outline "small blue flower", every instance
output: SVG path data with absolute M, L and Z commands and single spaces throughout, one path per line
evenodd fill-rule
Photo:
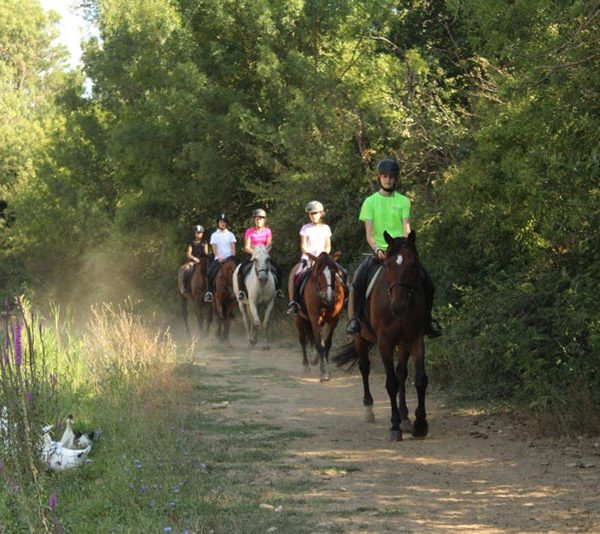
M 164 530 L 164 532 L 171 532 L 172 530 L 172 528 L 170 527 L 165 527 Z

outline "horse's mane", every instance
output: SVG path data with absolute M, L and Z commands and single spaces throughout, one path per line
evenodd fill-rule
M 262 245 L 257 245 L 253 250 L 251 259 L 253 260 L 261 255 L 269 255 L 269 253 L 266 246 Z
M 316 271 L 318 267 L 328 267 L 334 271 L 339 271 L 338 265 L 331 255 L 325 251 L 320 253 L 315 262 L 314 269 Z

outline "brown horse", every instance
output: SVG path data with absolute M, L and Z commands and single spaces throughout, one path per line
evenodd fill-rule
M 236 267 L 235 258 L 232 256 L 222 263 L 214 279 L 214 289 L 213 308 L 216 314 L 218 327 L 217 336 L 222 341 L 229 342 L 229 335 L 231 320 L 233 318 L 234 312 L 237 302 L 233 289 L 233 274 Z
M 332 256 L 324 252 L 317 257 L 309 255 L 313 263 L 307 280 L 304 286 L 299 313 L 295 317 L 295 323 L 303 353 L 303 364 L 305 371 L 309 371 L 309 362 L 307 356 L 307 344 L 313 344 L 320 363 L 320 381 L 326 381 L 330 379 L 329 366 L 329 352 L 331 347 L 333 334 L 336 327 L 346 299 L 346 287 L 343 280 L 344 276 L 336 262 L 342 256 L 339 251 Z M 317 359 L 313 358 L 310 363 L 316 364 Z M 323 339 L 324 329 L 327 333 Z
M 339 365 L 355 364 L 357 360 L 362 377 L 364 392 L 363 403 L 365 407 L 367 420 L 374 421 L 373 402 L 369 387 L 369 373 L 370 369 L 369 350 L 376 343 L 381 353 L 386 373 L 386 387 L 391 403 L 391 419 L 390 440 L 402 440 L 402 431 L 412 431 L 413 437 L 425 437 L 428 433 L 425 405 L 425 397 L 428 381 L 425 368 L 424 331 L 426 323 L 426 299 L 419 275 L 419 261 L 415 241 L 417 236 L 412 231 L 407 238 L 393 238 L 385 231 L 385 239 L 388 245 L 387 256 L 366 304 L 360 335 L 351 343 L 342 348 L 332 359 Z M 405 386 L 409 353 L 413 359 L 415 370 L 415 383 L 418 400 L 414 424 L 410 422 L 405 396 Z M 394 369 L 394 348 L 398 349 L 399 361 Z
M 191 290 L 184 295 L 178 291 L 183 318 L 188 335 L 190 335 L 190 331 L 188 321 L 188 303 L 192 304 L 197 321 L 199 332 L 202 333 L 204 320 L 206 314 L 206 335 L 208 333 L 212 319 L 212 307 L 208 304 L 204 302 L 204 297 L 207 287 L 207 274 L 209 259 L 208 257 L 201 257 L 200 262 L 193 267 L 193 271 L 189 282 Z M 183 265 L 180 269 L 185 269 Z

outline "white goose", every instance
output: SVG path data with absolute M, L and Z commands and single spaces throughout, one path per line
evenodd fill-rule
M 65 422 L 65 430 L 59 442 L 61 446 L 71 449 L 75 448 L 75 434 L 72 427 L 73 421 L 73 415 L 68 415 Z
M 100 435 L 100 430 L 84 433 L 73 430 L 73 424 L 74 420 L 72 414 L 66 417 L 66 428 L 59 442 L 63 447 L 71 449 L 83 449 L 91 445 L 93 440 Z

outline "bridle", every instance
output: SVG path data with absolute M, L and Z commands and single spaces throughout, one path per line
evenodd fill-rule
M 260 273 L 267 273 L 267 279 L 268 277 L 268 273 L 271 271 L 270 258 L 267 258 L 265 264 L 266 262 L 266 267 L 262 268 L 258 268 L 258 262 L 259 258 L 257 257 L 252 259 L 253 267 L 253 268 L 258 280 L 260 280 Z
M 392 293 L 393 289 L 397 288 L 398 287 L 402 288 L 402 287 L 406 288 L 408 293 L 407 296 L 407 301 L 411 300 L 414 293 L 414 288 L 411 284 L 399 282 L 395 282 L 391 284 L 390 284 L 388 288 L 388 296 L 390 300 L 391 301 L 393 297 Z
M 407 294 L 406 299 L 404 306 L 409 306 L 412 302 L 415 291 L 415 283 L 399 282 L 393 282 L 388 284 L 388 297 L 391 303 L 393 300 L 393 290 L 397 288 L 403 288 L 407 290 Z M 416 269 L 417 265 L 416 260 L 410 268 L 411 269 Z M 397 256 L 400 254 L 400 250 L 394 254 Z
M 318 272 L 315 265 L 316 284 L 315 284 L 319 297 L 325 302 L 329 303 L 334 301 L 337 296 L 338 292 L 336 288 L 336 279 L 342 280 L 337 268 L 331 267 L 329 264 L 324 267 Z M 329 268 L 331 274 L 330 281 L 327 281 L 327 278 L 323 272 L 325 268 Z M 331 289 L 331 302 L 328 298 L 328 290 Z M 322 284 L 320 279 L 325 279 L 326 283 Z

